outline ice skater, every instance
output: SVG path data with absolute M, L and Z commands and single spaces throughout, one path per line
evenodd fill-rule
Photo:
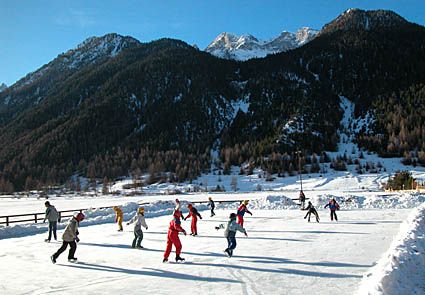
M 163 262 L 168 262 L 168 259 L 171 252 L 172 246 L 173 245 L 175 246 L 176 252 L 175 262 L 181 261 L 185 261 L 185 259 L 180 256 L 182 248 L 182 245 L 178 235 L 180 231 L 181 232 L 185 235 L 186 235 L 186 231 L 181 227 L 181 221 L 180 219 L 182 215 L 180 210 L 175 210 L 173 214 L 173 218 L 170 223 L 169 225 L 169 229 L 167 235 L 167 243 L 166 250 L 165 250 Z
M 209 196 L 208 201 L 209 199 L 207 206 L 209 206 L 211 209 L 211 217 L 215 216 L 215 211 L 214 213 L 215 205 L 215 204 L 211 196 L 210 198 Z
M 177 211 L 181 211 L 181 204 L 179 199 L 177 197 L 175 200 L 176 204 L 174 210 Z
M 336 201 L 335 198 L 333 198 L 328 202 L 330 203 L 326 204 L 324 208 L 326 209 L 328 206 L 330 210 L 330 214 L 331 220 L 332 222 L 335 217 L 335 221 L 338 221 L 336 213 L 336 210 L 339 210 L 340 206 L 339 205 Z
M 50 242 L 52 237 L 52 232 L 53 234 L 54 240 L 57 240 L 57 225 L 59 218 L 59 214 L 55 207 L 48 202 L 50 201 L 46 201 L 45 204 L 46 209 L 45 213 L 45 217 L 43 221 L 43 224 L 47 219 L 49 223 L 48 230 L 49 228 L 48 234 L 48 238 L 44 240 L 46 241 L 44 242 Z
M 306 197 L 303 191 L 301 190 L 299 195 L 299 199 L 301 208 L 301 210 L 305 210 L 305 203 Z
M 77 246 L 77 242 L 79 241 L 78 234 L 78 226 L 80 222 L 84 220 L 85 216 L 83 213 L 79 212 L 80 213 L 75 213 L 73 217 L 69 220 L 68 224 L 65 229 L 62 237 L 63 241 L 62 245 L 51 257 L 51 262 L 56 263 L 57 258 L 65 251 L 68 245 L 70 246 L 68 257 L 68 261 L 73 262 L 77 261 L 75 254 Z
M 305 220 L 308 216 L 308 222 L 310 222 L 310 218 L 311 214 L 315 215 L 317 223 L 318 222 L 320 221 L 319 216 L 317 211 L 311 202 L 309 200 L 306 210 L 308 210 L 308 211 L 304 218 Z
M 189 214 L 184 218 L 185 222 L 189 217 L 192 217 L 191 226 L 191 236 L 196 236 L 198 235 L 197 230 L 197 222 L 198 216 L 201 220 L 202 218 L 202 217 L 195 207 L 194 208 L 192 204 L 188 204 L 187 208 L 188 206 Z
M 236 232 L 239 231 L 245 234 L 245 236 L 248 236 L 246 230 L 240 225 L 236 222 L 236 215 L 235 213 L 231 213 L 229 217 L 229 220 L 225 226 L 225 224 L 221 224 L 217 227 L 214 228 L 218 230 L 224 228 L 225 228 L 224 236 L 226 237 L 228 243 L 228 247 L 224 250 L 228 257 L 232 257 L 233 255 L 233 251 L 236 247 L 237 243 L 236 242 Z
M 243 227 L 244 219 L 244 214 L 247 213 L 251 215 L 252 217 L 252 213 L 247 209 L 247 206 L 249 202 L 249 200 L 244 200 L 240 206 L 239 207 L 237 211 L 237 223 Z
M 115 223 L 118 223 L 118 231 L 123 231 L 123 225 L 122 227 L 123 217 L 123 211 L 117 206 L 113 206 L 113 210 L 114 210 L 116 215 L 115 218 Z
M 147 231 L 148 227 L 145 220 L 144 211 L 144 207 L 140 207 L 137 212 L 135 216 L 126 224 L 129 225 L 134 222 L 135 222 L 134 227 L 134 238 L 132 244 L 132 248 L 141 249 L 145 248 L 144 247 L 140 245 L 143 239 L 143 236 L 142 225 Z

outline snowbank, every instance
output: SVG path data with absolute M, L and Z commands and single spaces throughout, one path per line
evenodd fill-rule
M 414 208 L 424 203 L 425 203 L 425 195 L 418 193 L 405 193 L 401 194 L 375 195 L 358 195 L 348 194 L 343 196 L 339 196 L 330 194 L 321 194 L 310 197 L 310 201 L 317 207 L 322 208 L 327 204 L 330 199 L 335 198 L 343 210 L 358 209 L 403 209 Z
M 378 262 L 364 277 L 359 289 L 358 294 L 362 294 L 378 295 L 383 294 L 387 295 L 408 294 L 425 294 L 425 274 L 423 270 L 425 269 L 425 204 L 422 204 L 410 214 L 406 221 L 401 225 L 399 234 L 394 240 L 389 249 Z

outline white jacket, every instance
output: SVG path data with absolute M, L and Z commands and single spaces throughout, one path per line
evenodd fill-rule
M 136 229 L 141 230 L 141 226 L 144 226 L 142 227 L 146 228 L 148 227 L 146 223 L 145 218 L 143 214 L 138 213 L 127 223 L 131 224 L 130 223 L 136 222 L 134 226 L 135 231 Z

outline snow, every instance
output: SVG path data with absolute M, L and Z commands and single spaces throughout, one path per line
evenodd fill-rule
M 407 219 L 401 226 L 399 233 L 389 248 L 374 267 L 365 274 L 358 292 L 360 294 L 380 295 L 384 294 L 388 295 L 405 294 L 424 294 L 425 290 L 424 274 L 425 264 L 425 204 L 423 204 L 412 212 Z
M 425 294 L 423 275 L 425 266 L 424 252 L 425 194 L 413 191 L 391 192 L 383 191 L 383 184 L 397 170 L 408 170 L 419 180 L 425 180 L 425 167 L 403 166 L 399 158 L 383 159 L 372 153 L 364 153 L 364 159 L 359 159 L 361 163 L 382 163 L 382 169 L 377 173 L 356 173 L 354 165 L 348 165 L 347 171 L 333 171 L 328 164 L 322 164 L 324 173 L 302 175 L 302 187 L 309 201 L 313 203 L 320 214 L 321 222 L 308 223 L 303 219 L 305 211 L 299 211 L 298 198 L 301 182 L 299 176 L 274 177 L 274 181 L 267 181 L 266 172 L 256 168 L 252 175 L 238 175 L 239 167 L 232 167 L 230 175 L 220 175 L 214 165 L 210 172 L 189 183 L 174 184 L 166 183 L 149 185 L 137 190 L 124 188 L 133 181 L 129 178 L 113 183 L 110 195 L 80 193 L 66 194 L 59 192 L 48 196 L 50 202 L 59 210 L 89 209 L 84 211 L 87 217 L 81 224 L 79 246 L 76 254 L 80 262 L 76 264 L 66 263 L 66 252 L 58 260 L 57 265 L 52 265 L 48 257 L 59 248 L 60 242 L 45 243 L 47 224 L 23 223 L 0 227 L 0 270 L 3 276 L 0 286 L 1 294 L 43 294 L 50 293 L 69 294 L 77 292 L 83 294 L 137 294 L 142 286 L 149 286 L 149 293 L 169 294 L 177 289 L 195 289 L 199 292 L 210 294 L 304 294 L 306 289 L 313 290 L 318 294 Z M 175 198 L 180 198 L 185 215 L 188 202 L 205 202 L 195 204 L 204 218 L 199 220 L 199 237 L 182 236 L 184 264 L 162 264 L 162 255 L 165 247 L 167 227 L 171 217 Z M 360 128 L 366 131 L 373 122 L 372 113 L 362 118 L 354 118 L 354 105 L 346 97 L 341 97 L 341 107 L 344 113 L 339 134 L 338 152 L 327 153 L 331 157 L 360 152 L 359 148 L 353 141 L 353 134 Z M 230 212 L 234 212 L 241 200 L 250 199 L 248 207 L 254 214 L 246 216 L 245 224 L 249 238 L 239 236 L 235 256 L 230 259 L 222 255 L 226 242 L 221 233 L 214 230 L 215 226 L 226 221 Z M 122 206 L 125 222 L 133 216 L 141 203 L 145 208 L 149 230 L 145 231 L 144 250 L 134 250 L 129 247 L 133 237 L 132 226 L 125 227 L 124 232 L 117 233 L 112 206 Z M 43 212 L 45 199 L 30 193 L 26 195 L 1 196 L 0 201 L 0 216 L 15 214 Z M 329 222 L 328 211 L 323 208 L 330 198 L 335 198 L 341 206 L 338 222 Z M 210 218 L 206 203 L 209 196 L 216 200 L 216 217 Z M 233 105 L 234 109 L 247 110 L 248 106 L 241 100 Z M 65 218 L 59 224 L 59 238 L 66 224 Z M 226 192 L 212 192 L 218 185 L 225 188 Z M 188 230 L 190 226 L 187 221 L 182 224 Z
M 59 242 L 44 243 L 45 234 L 2 240 L 0 272 L 4 275 L 0 287 L 4 294 L 45 294 L 49 293 L 72 294 L 137 294 L 142 288 L 156 294 L 170 294 L 176 290 L 195 289 L 200 293 L 217 294 L 305 294 L 305 288 L 314 289 L 316 294 L 352 294 L 361 280 L 362 276 L 388 247 L 400 224 L 408 214 L 408 210 L 368 211 L 338 211 L 341 222 L 332 224 L 324 211 L 319 211 L 322 223 L 307 223 L 302 218 L 305 212 L 297 210 L 253 210 L 253 216 L 246 217 L 245 225 L 249 238 L 238 236 L 238 245 L 232 258 L 225 257 L 222 251 L 227 245 L 222 231 L 215 231 L 214 226 L 226 221 L 230 211 L 218 209 L 214 218 L 210 218 L 206 212 L 200 211 L 204 218 L 199 223 L 199 237 L 181 236 L 183 247 L 182 256 L 188 260 L 183 264 L 162 264 L 162 257 L 165 246 L 167 226 L 170 219 L 170 215 L 146 219 L 149 229 L 144 233 L 143 250 L 134 250 L 129 246 L 133 238 L 132 226 L 125 227 L 124 232 L 116 232 L 117 226 L 111 223 L 87 226 L 86 220 L 81 223 L 80 238 L 76 254 L 79 260 L 78 264 L 68 263 L 66 259 L 67 251 L 60 256 L 55 266 L 48 259 L 60 246 Z M 183 222 L 183 227 L 188 229 L 190 222 Z M 27 280 L 37 274 L 37 279 Z M 169 258 L 174 258 L 173 252 Z
M 269 40 L 260 40 L 253 36 L 248 34 L 239 36 L 231 33 L 222 33 L 215 38 L 214 41 L 209 44 L 205 50 L 206 51 L 216 56 L 223 58 L 229 58 L 243 61 L 254 58 L 261 58 L 271 54 L 289 50 L 303 45 L 311 40 L 317 35 L 318 31 L 312 29 L 304 26 L 295 33 L 292 33 L 285 31 L 278 36 Z

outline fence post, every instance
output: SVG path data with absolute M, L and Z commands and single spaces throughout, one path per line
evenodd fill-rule
M 9 226 L 9 216 L 6 216 L 6 226 Z
M 34 214 L 35 218 L 35 223 L 37 223 L 37 214 Z

